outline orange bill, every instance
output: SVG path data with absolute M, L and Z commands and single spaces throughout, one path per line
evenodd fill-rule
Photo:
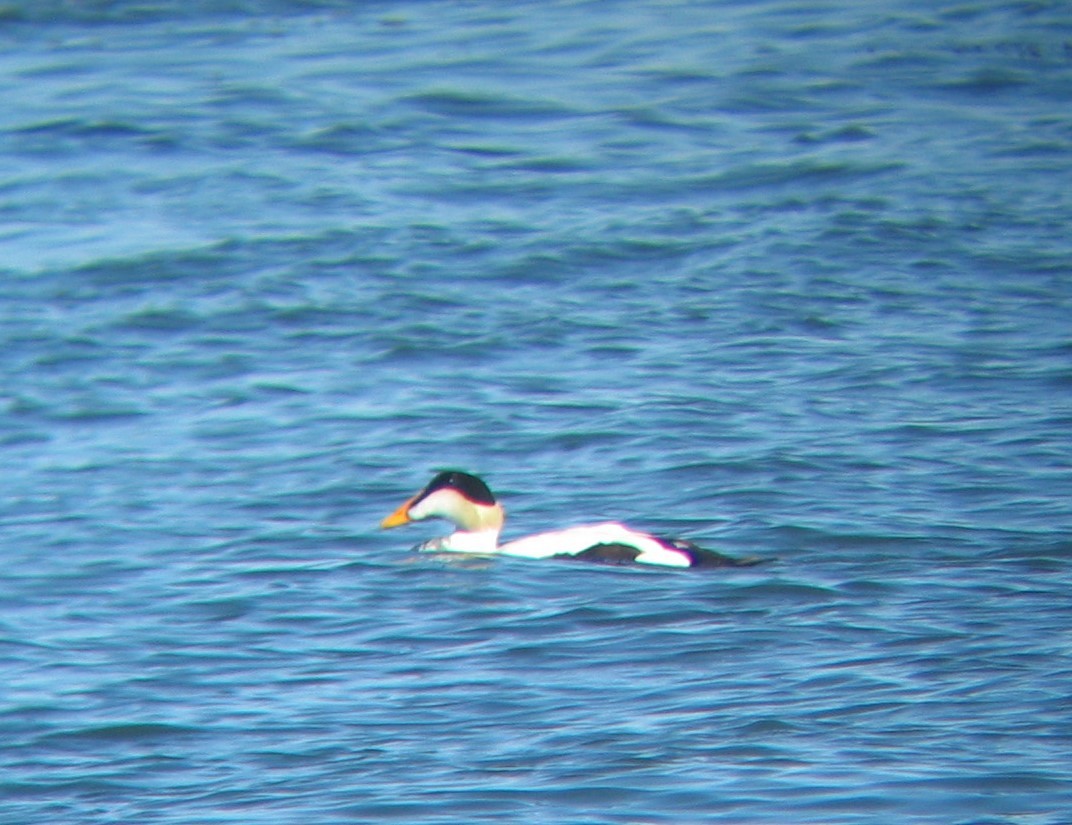
M 381 522 L 381 529 L 386 529 L 395 527 L 409 523 L 411 520 L 408 514 L 408 510 L 415 499 L 411 498 L 405 502 L 396 510 Z

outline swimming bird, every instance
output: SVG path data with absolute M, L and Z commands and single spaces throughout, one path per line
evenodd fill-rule
M 448 469 L 439 473 L 419 492 L 410 498 L 382 521 L 381 527 L 386 529 L 432 518 L 442 518 L 454 524 L 456 530 L 449 535 L 423 542 L 415 548 L 422 551 L 446 551 L 487 555 L 496 554 L 536 559 L 549 558 L 568 558 L 612 564 L 641 564 L 680 568 L 714 566 L 748 566 L 758 563 L 758 559 L 736 559 L 698 546 L 689 541 L 663 538 L 630 528 L 618 522 L 608 522 L 579 526 L 537 534 L 500 544 L 499 539 L 504 521 L 504 511 L 484 481 L 474 475 Z

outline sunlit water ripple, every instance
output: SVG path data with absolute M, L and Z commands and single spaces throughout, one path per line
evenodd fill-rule
M 1062 4 L 558 3 L 153 2 L 5 2 L 0 9 L 0 436 L 5 468 L 0 514 L 0 823 L 498 822 L 541 823 L 1068 823 L 1072 806 L 1072 541 L 1072 335 L 1072 18 Z M 483 473 L 506 502 L 514 535 L 586 519 L 620 519 L 770 562 L 749 570 L 671 571 L 414 555 L 408 547 L 438 530 L 431 523 L 381 535 L 377 522 L 444 465 Z

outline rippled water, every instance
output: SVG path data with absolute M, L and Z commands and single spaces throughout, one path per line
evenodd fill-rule
M 11 823 L 388 821 L 569 823 L 806 822 L 1066 823 L 1072 820 L 1072 471 L 1072 17 L 1063 3 L 757 3 L 172 2 L 4 2 L 0 17 L 0 440 L 4 461 L 0 518 L 0 822 Z M 619 519 L 771 563 L 747 570 L 655 571 L 516 560 L 445 559 L 409 553 L 436 525 L 380 534 L 377 522 L 442 465 L 483 473 L 507 504 L 513 535 L 590 519 Z

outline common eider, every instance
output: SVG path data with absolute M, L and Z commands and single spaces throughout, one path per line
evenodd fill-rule
M 407 500 L 380 524 L 385 529 L 433 518 L 442 518 L 452 523 L 457 529 L 447 536 L 429 540 L 417 545 L 418 550 L 491 555 L 495 554 L 535 559 L 567 558 L 611 564 L 639 564 L 678 568 L 726 566 L 749 566 L 759 562 L 755 558 L 740 559 L 726 556 L 684 540 L 664 538 L 630 528 L 618 522 L 606 522 L 545 532 L 500 544 L 499 540 L 504 521 L 504 511 L 486 484 L 476 476 L 458 471 L 443 471 L 438 474 L 419 492 Z

